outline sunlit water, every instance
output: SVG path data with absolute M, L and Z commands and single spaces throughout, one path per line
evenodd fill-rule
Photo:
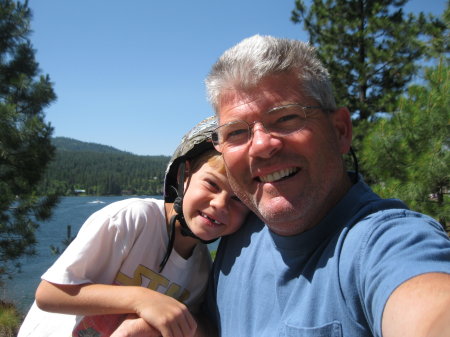
M 63 242 L 67 236 L 67 226 L 70 225 L 72 230 L 72 236 L 75 236 L 83 223 L 92 213 L 100 209 L 113 202 L 125 199 L 130 197 L 117 196 L 113 197 L 64 197 L 55 209 L 51 220 L 41 223 L 36 235 L 38 242 L 36 246 L 36 255 L 25 257 L 19 260 L 22 265 L 21 272 L 14 275 L 13 279 L 7 281 L 0 297 L 8 300 L 14 302 L 21 312 L 26 313 L 34 300 L 34 293 L 36 288 L 40 281 L 40 276 L 48 269 L 58 256 L 52 253 L 51 246 L 56 246 L 62 250 L 64 247 Z M 218 242 L 209 245 L 210 249 L 216 249 Z M 162 198 L 159 196 L 154 196 L 154 198 Z

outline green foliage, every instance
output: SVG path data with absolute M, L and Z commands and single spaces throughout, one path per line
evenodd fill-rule
M 53 141 L 57 148 L 55 159 L 50 164 L 39 190 L 40 194 L 57 193 L 65 195 L 73 195 L 76 189 L 84 190 L 87 195 L 117 195 L 126 194 L 155 195 L 162 194 L 165 169 L 171 157 L 165 156 L 139 156 L 118 150 L 108 146 L 82 142 L 71 139 L 57 137 Z
M 54 194 L 40 199 L 36 193 L 36 186 L 42 178 L 48 163 L 54 155 L 54 148 L 51 143 L 52 127 L 45 122 L 43 109 L 56 99 L 49 77 L 41 75 L 29 40 L 31 13 L 26 2 L 22 3 L 9 0 L 1 0 L 0 5 L 0 279 L 10 273 L 13 261 L 22 255 L 32 253 L 35 240 L 34 232 L 38 225 L 36 221 L 50 217 L 52 207 L 56 204 L 58 199 Z
M 212 250 L 211 252 L 210 250 L 210 255 L 213 261 L 214 261 L 217 253 L 217 250 Z
M 78 151 L 89 152 L 110 153 L 123 154 L 125 152 L 110 146 L 93 143 L 86 142 L 82 142 L 77 140 L 65 137 L 57 137 L 52 139 L 52 143 L 58 150 L 67 151 Z
M 447 196 L 450 185 L 450 108 L 449 81 L 450 69 L 447 61 L 442 61 L 438 67 L 428 70 L 426 74 L 427 85 L 412 85 L 408 91 L 408 95 L 401 99 L 397 111 L 389 118 L 379 120 L 373 127 L 369 135 L 364 139 L 363 164 L 372 181 L 374 190 L 383 197 L 395 197 L 405 200 L 412 209 L 429 214 L 437 219 L 445 226 L 450 220 L 450 204 Z
M 13 304 L 7 303 L 0 301 L 0 336 L 5 337 L 12 337 L 16 336 L 20 326 L 22 320 L 21 316 L 18 311 Z
M 75 238 L 75 236 L 72 236 L 72 229 L 71 225 L 67 225 L 67 233 L 66 237 L 62 242 L 63 246 L 62 248 L 58 247 L 60 246 L 50 245 L 50 248 L 52 255 L 60 255 L 70 244 Z
M 426 16 L 422 13 L 416 16 L 403 13 L 402 7 L 409 0 L 311 0 L 309 11 L 302 0 L 296 0 L 292 16 L 294 22 L 303 24 L 310 37 L 310 42 L 318 48 L 318 54 L 330 72 L 339 106 L 348 106 L 356 122 L 368 120 L 378 112 L 390 112 L 395 105 L 397 97 L 405 91 L 406 87 L 418 70 L 417 62 L 425 57 L 442 53 L 448 45 L 448 41 L 442 44 L 444 33 L 448 29 L 445 23 L 431 15 Z M 360 134 L 365 133 L 365 128 Z

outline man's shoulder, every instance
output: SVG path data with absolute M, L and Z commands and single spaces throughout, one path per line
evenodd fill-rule
M 414 211 L 402 206 L 401 201 L 390 199 L 381 199 L 373 205 L 370 205 L 360 210 L 359 218 L 354 219 L 354 223 L 349 225 L 340 235 L 343 256 L 348 255 L 350 260 L 356 261 L 371 256 L 374 263 L 389 256 L 388 252 L 396 252 L 397 256 L 410 254 L 411 256 L 404 256 L 405 259 L 412 258 L 416 251 L 426 250 L 436 246 L 450 248 L 449 239 L 448 235 L 440 224 L 433 218 L 425 214 Z M 395 261 L 394 257 L 389 260 Z
M 381 229 L 385 230 L 392 228 L 405 226 L 411 226 L 410 229 L 415 226 L 429 226 L 435 229 L 442 230 L 442 226 L 433 218 L 425 214 L 411 210 L 400 200 L 396 199 L 380 199 L 367 204 L 360 208 L 353 218 L 351 229 L 356 231 L 366 229 L 364 230 L 373 231 Z

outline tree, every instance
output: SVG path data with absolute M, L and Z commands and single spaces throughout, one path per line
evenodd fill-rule
M 57 202 L 57 197 L 53 195 L 39 198 L 36 194 L 36 187 L 54 154 L 54 148 L 51 144 L 52 127 L 44 121 L 43 109 L 56 99 L 49 76 L 41 75 L 34 55 L 35 53 L 29 40 L 31 12 L 26 1 L 22 3 L 9 0 L 0 0 L 0 278 L 10 274 L 13 261 L 25 254 L 32 254 L 34 245 L 36 241 L 34 233 L 38 225 L 37 221 L 47 219 L 51 214 L 51 209 Z
M 380 119 L 376 122 L 368 136 L 364 140 L 363 153 L 364 165 L 374 183 L 372 188 L 383 197 L 396 197 L 406 201 L 412 209 L 432 215 L 445 227 L 450 220 L 450 204 L 448 194 L 450 186 L 450 131 L 450 87 L 449 82 L 450 68 L 447 60 L 443 60 L 439 66 L 429 69 L 426 74 L 426 86 L 414 85 L 409 88 L 408 95 L 402 98 L 398 108 L 391 118 Z
M 302 22 L 310 37 L 310 43 L 317 47 L 319 56 L 330 72 L 338 103 L 349 108 L 356 122 L 368 120 L 378 112 L 389 112 L 394 106 L 398 96 L 404 92 L 418 69 L 417 61 L 428 55 L 430 43 L 428 38 L 442 36 L 447 26 L 441 20 L 430 15 L 426 16 L 422 13 L 416 16 L 410 14 L 404 15 L 402 7 L 408 0 L 312 0 L 309 11 L 302 0 L 296 0 L 291 19 L 298 24 Z M 437 44 L 433 51 L 440 53 L 445 46 Z

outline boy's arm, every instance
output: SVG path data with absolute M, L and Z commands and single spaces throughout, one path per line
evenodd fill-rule
M 430 273 L 414 277 L 401 285 L 394 291 L 388 300 L 383 315 L 382 326 L 383 337 L 407 336 L 414 337 L 424 336 L 433 337 L 441 337 L 448 336 L 450 332 L 450 275 L 441 273 Z
M 109 337 L 160 337 L 161 335 L 158 331 L 149 325 L 141 318 L 131 313 Z M 194 337 L 214 337 L 218 336 L 217 331 L 213 328 L 212 324 L 205 319 L 198 319 L 197 322 L 198 323 L 196 332 Z
M 71 285 L 60 285 L 51 283 L 44 280 L 40 284 L 36 292 L 36 302 L 39 308 L 46 311 L 86 316 L 90 315 L 119 314 L 131 313 L 137 315 L 159 331 L 163 337 L 190 337 L 194 335 L 196 328 L 196 322 L 185 305 L 170 297 L 155 291 L 139 286 L 126 286 L 95 284 Z
M 152 327 L 144 320 L 136 315 L 130 313 L 127 317 L 119 326 L 109 337 L 160 337 L 161 335 L 158 330 L 157 330 Z

